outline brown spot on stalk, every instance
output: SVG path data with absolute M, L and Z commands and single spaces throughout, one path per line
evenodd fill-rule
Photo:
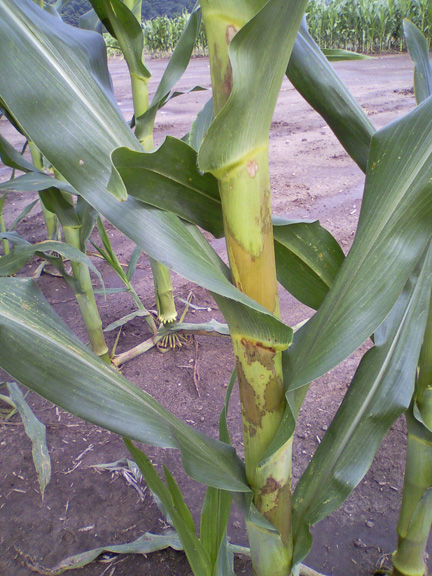
M 271 378 L 267 385 L 264 396 L 265 403 L 264 408 L 266 412 L 282 412 L 284 409 L 284 401 L 283 386 L 280 378 Z
M 247 170 L 251 178 L 255 178 L 256 174 L 257 173 L 259 168 L 257 162 L 254 160 L 250 161 L 249 161 L 247 165 Z
M 266 479 L 266 483 L 260 490 L 260 495 L 270 494 L 276 492 L 280 487 L 279 483 L 272 477 L 271 476 Z
M 226 41 L 227 45 L 229 45 L 236 34 L 238 30 L 237 29 L 235 26 L 231 25 L 228 25 L 226 29 Z
M 271 476 L 266 479 L 266 483 L 261 488 L 254 498 L 254 502 L 258 509 L 271 523 L 277 527 L 281 535 L 283 543 L 287 546 L 290 544 L 290 536 L 291 516 L 290 512 L 291 506 L 291 490 L 290 483 L 280 484 Z M 273 505 L 268 509 L 270 501 Z M 276 492 L 276 498 L 274 495 Z
M 223 83 L 223 90 L 226 100 L 228 99 L 231 94 L 233 86 L 233 81 L 232 68 L 230 62 L 228 62 L 225 73 Z
M 276 353 L 275 349 L 268 347 L 263 346 L 261 343 L 254 343 L 244 338 L 241 340 L 241 344 L 244 350 L 245 359 L 249 365 L 254 362 L 258 362 L 265 368 L 270 371 L 274 372 L 274 357 Z
M 254 389 L 248 381 L 239 360 L 237 358 L 237 366 L 239 386 L 242 408 L 245 420 L 255 427 L 261 427 L 262 419 L 265 414 L 265 411 L 260 409 L 257 405 L 257 400 Z

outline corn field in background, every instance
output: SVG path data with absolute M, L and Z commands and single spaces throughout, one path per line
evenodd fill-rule
M 367 53 L 406 50 L 403 36 L 402 23 L 404 18 L 410 19 L 425 34 L 430 46 L 432 37 L 432 0 L 310 0 L 307 11 L 309 28 L 312 35 L 321 48 L 342 48 Z M 170 54 L 177 43 L 189 17 L 186 12 L 180 16 L 173 18 L 165 16 L 143 21 L 145 40 L 145 49 L 149 54 L 163 56 Z M 196 50 L 197 54 L 207 54 L 207 41 L 203 28 L 198 39 Z M 107 41 L 110 47 L 115 47 L 115 42 L 111 39 Z
M 172 53 L 189 19 L 189 14 L 185 12 L 181 15 L 174 18 L 170 18 L 166 16 L 162 16 L 151 20 L 144 20 L 142 25 L 144 32 L 145 50 L 151 54 L 164 55 Z M 196 48 L 196 52 L 200 54 L 207 54 L 207 41 L 204 30 L 202 27 L 200 33 L 197 39 Z
M 403 36 L 402 24 L 404 18 L 410 19 L 425 35 L 430 45 L 432 34 L 432 0 L 338 0 L 334 1 L 318 0 L 310 0 L 308 8 L 308 23 L 310 32 L 321 48 L 343 48 L 366 53 L 398 50 L 402 50 L 406 48 Z

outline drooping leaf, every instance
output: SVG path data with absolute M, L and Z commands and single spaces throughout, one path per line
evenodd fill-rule
M 143 31 L 140 24 L 135 15 L 128 7 L 125 3 L 120 0 L 89 0 L 100 20 L 113 37 L 117 39 L 121 47 L 131 75 L 134 77 L 134 81 L 142 82 L 146 82 L 151 75 L 143 61 L 144 42 Z
M 217 255 L 199 233 L 188 228 L 175 216 L 147 206 L 131 198 L 120 203 L 116 198 L 124 198 L 126 194 L 122 181 L 111 163 L 111 154 L 117 147 L 127 147 L 139 151 L 140 145 L 124 121 L 114 99 L 106 65 L 104 44 L 99 35 L 64 25 L 41 10 L 30 0 L 6 0 L 0 4 L 0 58 L 5 74 L 0 76 L 0 94 L 45 157 L 79 193 L 89 203 L 154 259 L 173 269 L 181 275 L 205 287 L 226 303 L 227 313 L 236 314 L 242 324 L 240 311 L 245 310 L 245 330 L 252 330 L 259 339 L 256 328 L 263 324 L 262 317 L 266 318 L 263 334 L 264 342 L 276 341 L 281 348 L 287 348 L 293 332 L 266 310 L 239 292 L 227 279 L 215 261 Z M 18 62 L 20 66 L 20 75 L 13 84 L 3 79 L 12 75 Z M 41 73 L 35 81 L 35 70 Z M 41 102 L 40 106 L 34 107 L 34 101 Z M 48 121 L 52 130 L 45 130 Z
M 171 137 L 167 137 L 161 147 L 153 153 L 137 152 L 125 149 L 119 149 L 114 152 L 112 157 L 114 165 L 121 176 L 128 193 L 135 198 L 164 210 L 171 211 L 187 221 L 197 224 L 217 237 L 223 236 L 223 218 L 217 181 L 209 174 L 201 174 L 196 167 L 196 152 L 184 142 Z
M 339 507 L 366 473 L 385 434 L 394 421 L 408 408 L 413 394 L 417 365 L 427 318 L 432 276 L 432 250 L 429 248 L 419 267 L 411 276 L 399 299 L 384 322 L 374 334 L 375 346 L 364 355 L 348 391 L 337 413 L 295 490 L 293 505 L 294 559 L 296 564 L 308 555 L 312 542 L 309 528 Z
M 366 171 L 366 167 L 371 138 L 375 130 L 366 114 L 348 90 L 308 32 L 306 20 L 304 20 L 296 39 L 291 57 L 287 69 L 287 77 L 297 90 L 318 113 L 322 116 L 348 153 L 363 171 Z
M 14 250 L 9 254 L 0 258 L 0 276 L 7 276 L 17 273 L 28 261 L 34 254 L 44 257 L 48 257 L 54 252 L 72 261 L 84 264 L 90 268 L 95 274 L 103 286 L 102 277 L 100 273 L 88 257 L 84 253 L 72 246 L 66 243 L 54 241 L 45 241 L 34 244 L 32 244 L 19 237 L 14 233 L 0 233 L 0 238 L 4 238 L 15 244 Z
M 207 102 L 203 108 L 198 114 L 195 120 L 192 125 L 188 139 L 188 144 L 197 151 L 198 151 L 205 136 L 210 126 L 214 119 L 214 107 L 213 100 L 211 97 Z
M 196 536 L 192 517 L 189 510 L 186 506 L 177 485 L 167 469 L 165 469 L 168 485 L 168 489 L 159 477 L 151 462 L 144 453 L 133 445 L 134 444 L 125 438 L 126 445 L 131 453 L 151 491 L 156 494 L 167 511 L 182 543 L 182 545 L 194 574 L 199 574 L 203 576 L 212 576 L 212 567 L 209 555 L 197 536 Z
M 14 231 L 20 222 L 30 213 L 34 206 L 38 203 L 39 199 L 37 199 L 32 202 L 29 203 L 15 219 L 8 229 L 9 233 L 10 232 Z M 2 198 L 6 198 L 5 194 Z M 0 215 L 1 213 L 1 208 L 0 210 Z M 1 206 L 1 201 L 0 204 Z
M 201 13 L 199 9 L 194 9 L 168 63 L 167 67 L 157 88 L 156 92 L 146 113 L 136 119 L 137 128 L 141 131 L 151 135 L 152 132 L 157 111 L 168 101 L 171 91 L 183 74 L 190 60 L 199 30 L 201 23 Z
M 273 217 L 277 271 L 278 281 L 301 302 L 313 308 L 318 309 L 331 286 L 332 286 L 344 258 L 344 253 L 332 235 L 317 222 L 291 222 Z
M 52 568 L 48 568 L 37 563 L 31 560 L 31 565 L 36 571 L 49 576 L 58 576 L 69 570 L 81 568 L 88 565 L 104 553 L 121 554 L 148 554 L 157 551 L 163 550 L 169 547 L 175 550 L 182 550 L 182 546 L 177 534 L 173 531 L 160 535 L 150 533 L 146 532 L 134 541 L 129 543 L 117 545 L 108 545 L 100 547 L 66 558 Z
M 31 172 L 35 170 L 35 167 L 28 161 L 0 134 L 0 158 L 5 165 L 10 167 L 16 169 L 26 172 Z
M 37 474 L 42 497 L 43 499 L 45 490 L 51 479 L 51 461 L 48 449 L 46 435 L 46 426 L 39 421 L 34 414 L 25 399 L 20 389 L 15 382 L 7 384 L 10 396 L 16 407 L 21 417 L 27 435 L 32 443 L 32 455 Z
M 327 49 L 323 48 L 322 52 L 328 61 L 332 62 L 341 61 L 345 61 L 360 60 L 371 59 L 371 57 L 367 55 L 354 52 L 349 50 L 339 49 Z
M 19 382 L 56 404 L 82 418 L 122 435 L 138 441 L 158 446 L 180 449 L 185 470 L 192 477 L 201 482 L 232 491 L 248 491 L 243 465 L 236 455 L 232 447 L 207 436 L 188 426 L 168 412 L 149 395 L 131 383 L 95 356 L 71 333 L 41 294 L 34 283 L 28 279 L 0 278 L 0 365 Z
M 34 171 L 5 182 L 0 183 L 0 190 L 7 191 L 30 192 L 36 192 L 41 190 L 45 190 L 51 187 L 55 187 L 71 194 L 77 194 L 73 187 L 66 182 L 56 179 L 49 175 L 34 170 Z
M 431 223 L 432 213 L 432 182 L 430 178 L 432 167 L 432 99 L 428 99 L 407 115 L 376 133 L 372 140 L 364 196 L 358 229 L 354 243 L 348 256 L 345 260 L 331 290 L 315 316 L 297 332 L 292 346 L 284 355 L 286 380 L 289 390 L 298 389 L 335 366 L 365 341 L 378 327 L 393 307 L 428 243 L 432 233 Z
M 406 19 L 403 21 L 403 28 L 409 54 L 415 65 L 414 74 L 414 86 L 416 101 L 419 104 L 432 95 L 432 65 L 430 60 L 428 43 L 425 37 L 413 23 Z

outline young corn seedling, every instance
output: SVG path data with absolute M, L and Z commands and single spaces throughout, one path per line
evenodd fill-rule
M 3 0 L 0 9 L 0 95 L 47 159 L 82 197 L 151 257 L 211 291 L 227 321 L 236 358 L 245 448 L 244 462 L 224 438 L 217 440 L 184 424 L 137 387 L 94 357 L 64 326 L 30 280 L 0 279 L 0 365 L 20 382 L 81 417 L 116 432 L 129 439 L 180 450 L 185 471 L 196 480 L 232 496 L 245 517 L 255 576 L 286 576 L 298 571 L 312 544 L 310 527 L 336 509 L 364 476 L 387 429 L 410 406 L 430 300 L 432 268 L 431 237 L 432 99 L 427 99 L 412 112 L 377 132 L 336 76 L 302 24 L 306 0 L 202 0 L 201 6 L 208 39 L 215 115 L 202 113 L 199 133 L 206 134 L 197 152 L 183 141 L 168 138 L 156 152 L 146 153 L 115 105 L 104 63 L 104 42 L 95 35 L 63 27 L 29 1 Z M 268 164 L 268 136 L 275 104 L 284 73 L 321 114 L 366 176 L 362 212 L 353 245 L 346 259 L 334 238 L 316 223 L 272 219 Z M 374 345 L 363 358 L 337 414 L 294 491 L 291 487 L 291 447 L 297 417 L 310 382 L 340 363 L 374 333 Z M 302 301 L 318 310 L 296 333 L 280 320 L 276 278 Z M 224 575 L 215 556 L 200 548 L 195 574 L 201 576 Z M 226 238 L 230 268 L 221 261 L 197 226 Z M 189 516 L 168 474 L 169 488 L 186 523 Z M 67 132 L 62 150 L 45 123 L 55 122 L 55 134 Z M 12 77 L 18 64 L 21 72 L 14 83 L 3 80 Z M 29 104 L 29 98 L 42 103 L 36 112 Z

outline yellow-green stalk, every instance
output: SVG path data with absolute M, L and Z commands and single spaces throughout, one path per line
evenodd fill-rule
M 427 574 L 426 549 L 432 523 L 432 299 L 431 301 L 425 335 L 419 361 L 415 400 L 407 415 L 408 431 L 408 440 L 406 466 L 401 509 L 397 530 L 398 534 L 398 545 L 393 557 L 393 576 L 423 576 Z
M 254 505 L 279 531 L 283 545 L 269 552 L 265 544 L 267 533 L 247 522 L 255 575 L 285 576 L 291 572 L 292 550 L 291 523 L 291 461 L 292 443 L 291 439 L 268 459 L 263 460 L 282 420 L 286 405 L 283 382 L 281 353 L 258 341 L 234 335 L 233 344 L 237 366 L 242 411 L 246 473 L 253 492 Z M 218 176 L 224 219 L 225 234 L 233 282 L 242 291 L 277 316 L 279 311 L 273 237 L 268 159 L 268 147 L 265 146 Z M 233 81 L 228 52 L 229 44 L 237 32 L 256 13 L 258 2 L 252 2 L 234 15 L 220 13 L 210 1 L 201 3 L 208 41 L 215 112 L 216 116 L 230 96 Z

